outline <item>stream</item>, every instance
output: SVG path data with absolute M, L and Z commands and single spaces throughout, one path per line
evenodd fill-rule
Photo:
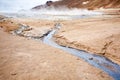
M 54 29 L 46 36 L 43 38 L 43 43 L 47 44 L 51 46 L 59 49 L 64 50 L 64 51 L 69 53 L 80 58 L 81 58 L 93 66 L 98 68 L 110 75 L 110 76 L 114 78 L 114 80 L 120 80 L 120 65 L 117 64 L 112 62 L 112 61 L 102 56 L 94 54 L 88 53 L 84 51 L 71 48 L 67 47 L 64 47 L 59 45 L 55 42 L 52 40 L 53 35 L 59 30 L 61 26 L 60 25 L 56 25 Z

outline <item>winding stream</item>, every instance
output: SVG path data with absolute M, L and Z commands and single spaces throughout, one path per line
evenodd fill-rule
M 118 65 L 114 63 L 108 59 L 102 56 L 97 55 L 88 53 L 87 52 L 75 49 L 61 46 L 56 43 L 52 40 L 53 35 L 59 30 L 60 26 L 61 25 L 57 25 L 55 29 L 54 29 L 45 37 L 44 37 L 43 41 L 44 43 L 56 48 L 58 48 L 67 52 L 80 58 L 81 58 L 93 66 L 94 66 L 102 70 L 111 76 L 116 80 L 120 80 L 120 65 Z

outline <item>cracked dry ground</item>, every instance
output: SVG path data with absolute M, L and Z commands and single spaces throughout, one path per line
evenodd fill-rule
M 120 64 L 120 15 L 102 15 L 104 16 L 90 18 L 84 19 L 79 20 L 69 21 L 62 22 L 62 26 L 63 26 L 61 30 L 53 37 L 55 37 L 54 40 L 61 45 L 66 46 L 67 46 L 78 49 L 87 51 L 88 52 L 98 54 L 105 56 L 114 62 Z
M 15 19 L 11 18 L 13 19 L 5 19 L 2 21 L 0 23 L 1 28 L 0 29 L 0 80 L 113 80 L 111 77 L 99 69 L 94 67 L 90 65 L 86 62 L 81 59 L 80 59 L 61 50 L 54 48 L 42 43 L 42 42 L 29 39 L 26 38 L 13 35 L 12 36 L 9 32 L 17 28 L 19 23 L 28 25 L 32 27 L 33 28 L 40 28 L 37 30 L 40 30 L 41 34 L 45 32 L 42 31 L 46 30 L 46 26 L 48 30 L 49 29 L 52 27 L 53 27 L 54 23 L 53 21 L 35 20 L 25 19 Z

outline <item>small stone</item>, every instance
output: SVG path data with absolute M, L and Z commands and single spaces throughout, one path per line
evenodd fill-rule
M 89 58 L 89 60 L 93 60 L 93 58 Z
M 12 76 L 17 75 L 17 73 L 13 73 L 10 75 L 14 75 Z
M 77 60 L 80 60 L 78 57 Z
M 12 21 L 11 23 L 13 23 Z

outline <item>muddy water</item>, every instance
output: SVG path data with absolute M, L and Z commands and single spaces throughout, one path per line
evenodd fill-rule
M 64 47 L 59 45 L 52 40 L 53 35 L 57 32 L 58 29 L 57 28 L 53 30 L 45 37 L 44 36 L 43 42 L 53 47 L 58 48 L 67 52 L 80 58 L 81 58 L 93 66 L 98 68 L 102 70 L 111 76 L 116 80 L 120 80 L 120 65 L 118 65 L 114 63 L 108 59 L 102 56 L 97 55 L 89 53 L 88 53 L 84 51 L 79 50 L 67 47 Z M 59 25 L 58 27 L 60 27 Z

